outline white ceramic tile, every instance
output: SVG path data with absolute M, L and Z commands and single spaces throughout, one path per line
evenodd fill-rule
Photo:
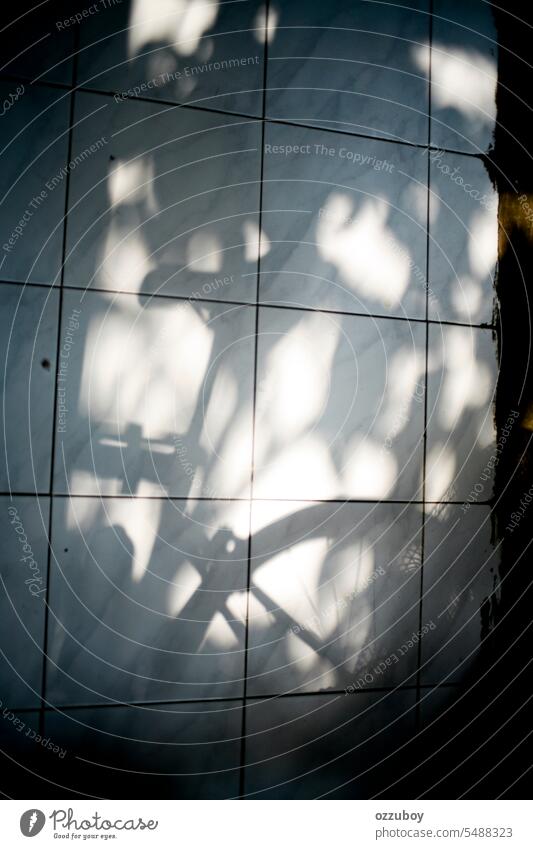
M 325 798 L 367 799 L 377 793 L 386 791 L 405 772 L 405 747 L 402 759 L 401 748 L 414 732 L 414 718 L 415 690 L 401 692 L 339 696 L 314 695 L 246 703 L 246 756 L 245 791 L 251 797 L 298 799 L 311 799 L 328 794 Z
M 1 246 L 0 273 L 3 279 L 32 282 L 55 283 L 60 271 L 63 239 L 68 137 L 69 95 L 55 89 L 27 86 L 23 93 L 6 112 L 3 118 L 3 135 L 4 143 L 0 152 L 0 196 L 2 200 L 0 211 L 0 242 Z M 4 103 L 17 90 L 17 84 L 12 81 L 1 81 L 0 86 L 0 102 Z
M 101 14 L 88 17 L 81 26 L 81 48 L 77 73 L 78 83 L 94 89 L 117 92 L 131 91 L 131 95 L 165 100 L 254 115 L 261 114 L 263 81 L 264 19 L 259 0 L 217 3 L 204 0 L 197 2 L 170 2 L 166 0 L 136 0 L 132 3 L 116 3 Z
M 47 734 L 64 748 L 75 764 L 65 776 L 74 792 L 92 796 L 96 793 L 105 798 L 215 799 L 235 797 L 239 791 L 240 743 L 242 702 L 218 702 L 213 704 L 200 702 L 193 705 L 179 704 L 151 708 L 135 706 L 76 710 L 66 713 L 47 713 L 45 728 Z
M 44 81 L 70 85 L 72 81 L 75 22 L 71 17 L 78 11 L 69 0 L 54 0 L 44 3 L 37 3 L 33 0 L 20 0 L 15 4 L 6 6 L 0 41 L 3 73 L 27 78 L 33 81 Z
M 69 290 L 64 297 L 62 339 L 67 340 L 69 319 L 74 315 L 80 326 L 73 334 L 68 359 L 63 360 L 61 348 L 59 366 L 64 366 L 63 401 L 67 411 L 59 422 L 56 446 L 55 492 L 195 496 L 211 498 L 249 495 L 252 427 L 253 335 L 255 317 L 253 308 L 155 298 L 137 298 L 131 295 L 108 295 L 92 292 L 81 295 Z
M 426 274 L 427 164 L 419 150 L 407 146 L 288 126 L 267 125 L 265 144 L 260 293 L 262 301 L 356 312 L 425 318 Z
M 421 683 L 457 683 L 468 677 L 474 668 L 485 639 L 494 625 L 499 598 L 499 553 L 492 540 L 492 529 L 490 509 L 479 505 L 448 505 L 440 506 L 427 517 L 425 535 L 425 553 L 423 587 L 422 618 L 435 624 L 422 639 L 422 662 Z
M 402 6 L 387 5 L 386 10 L 378 4 L 362 2 L 345 3 L 341 0 L 334 0 L 327 4 L 296 2 L 271 4 L 269 23 L 270 37 L 267 85 L 267 114 L 272 117 L 364 134 L 423 143 L 427 142 L 429 39 L 429 20 L 426 0 L 414 0 Z
M 243 689 L 246 581 L 249 510 L 248 502 L 173 502 L 156 499 L 55 499 L 53 521 L 54 566 L 51 579 L 48 653 L 47 698 L 56 704 L 240 696 Z
M 480 159 L 436 151 L 430 153 L 430 190 L 429 294 L 428 301 L 430 318 L 469 324 L 491 323 L 493 318 L 494 286 L 498 249 L 498 200 L 487 171 Z
M 432 39 L 431 80 L 431 140 L 434 145 L 470 152 L 484 152 L 492 145 L 496 119 L 496 93 L 498 73 L 497 33 L 491 5 L 480 0 L 471 0 L 467 3 L 458 3 L 453 0 L 435 0 Z
M 3 376 L 1 393 L 4 412 L 0 456 L 0 486 L 4 491 L 19 492 L 47 492 L 50 484 L 50 462 L 52 439 L 54 392 L 54 366 L 56 355 L 58 311 L 58 293 L 42 287 L 24 287 L 12 284 L 0 284 L 0 358 Z
M 491 462 L 495 449 L 495 431 L 493 406 L 498 370 L 495 342 L 491 330 L 444 325 L 430 325 L 429 330 L 426 495 L 427 501 L 459 501 L 468 499 L 471 494 L 476 501 L 487 501 L 491 498 L 493 485 Z
M 347 689 L 352 692 L 371 687 L 384 687 L 412 683 L 418 660 L 421 515 L 415 506 L 375 504 L 307 504 L 296 502 L 253 502 L 252 575 L 249 628 L 248 694 L 255 695 L 306 690 Z
M 234 301 L 255 300 L 257 263 L 260 160 L 260 123 L 177 107 L 131 101 L 118 103 L 105 96 L 82 94 L 77 97 L 76 126 L 73 136 L 73 157 L 83 159 L 72 173 L 65 281 L 74 285 L 126 291 L 149 292 Z
M 258 359 L 258 390 L 256 415 L 254 496 L 258 498 L 321 499 L 344 496 L 366 500 L 419 498 L 422 451 L 425 331 L 422 323 L 271 308 L 260 308 Z
M 0 644 L 2 651 L 0 658 L 0 698 L 3 707 L 35 707 L 40 705 L 47 575 L 48 500 L 29 497 L 4 497 L 0 497 L 0 522 L 2 541 L 0 561 Z

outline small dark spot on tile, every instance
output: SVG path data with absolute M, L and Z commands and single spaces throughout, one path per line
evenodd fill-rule
M 44 357 L 41 361 L 41 365 L 44 369 L 49 370 L 50 370 L 51 364 L 49 359 L 45 358 Z

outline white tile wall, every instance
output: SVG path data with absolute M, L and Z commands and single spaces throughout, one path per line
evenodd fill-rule
M 247 0 L 243 3 L 154 3 L 150 0 L 138 0 L 132 6 L 130 16 L 117 2 L 104 14 L 90 16 L 82 29 L 77 79 L 82 85 L 101 91 L 124 92 L 132 90 L 132 95 L 153 98 L 257 116 L 261 115 L 264 66 L 264 11 L 259 0 Z
M 421 550 L 420 514 L 416 506 L 408 505 L 271 502 L 256 501 L 252 513 L 252 564 L 249 632 L 248 689 L 252 694 L 349 689 L 353 692 L 369 688 L 411 684 L 417 664 L 417 650 L 400 652 L 400 647 L 418 630 Z
M 4 706 L 17 706 L 21 708 L 39 707 L 41 693 L 47 576 L 49 502 L 46 498 L 39 499 L 30 496 L 0 496 L 0 522 L 2 537 L 0 584 L 2 615 L 0 619 L 0 643 L 3 651 L 0 658 L 1 698 Z
M 262 301 L 357 313 L 425 318 L 427 164 L 419 149 L 376 140 L 296 127 L 271 124 L 266 127 L 265 144 L 260 295 Z
M 73 494 L 131 494 L 216 497 L 249 497 L 250 486 L 253 383 L 254 309 L 204 302 L 105 294 L 92 292 L 81 294 L 71 290 L 64 294 L 62 338 L 67 338 L 69 319 L 77 308 L 79 323 L 66 364 L 64 390 L 68 409 L 58 435 L 55 468 L 55 491 Z
M 41 287 L 0 284 L 0 345 L 2 368 L 2 404 L 4 419 L 0 441 L 2 445 L 0 456 L 0 484 L 3 492 L 47 492 L 49 488 L 54 404 L 54 378 L 58 321 L 59 295 L 57 291 Z
M 0 98 L 6 111 L 3 118 L 2 168 L 0 174 L 0 228 L 2 249 L 1 270 L 2 279 L 33 283 L 53 284 L 58 282 L 61 266 L 62 255 L 68 151 L 70 94 L 66 91 L 52 89 L 45 86 L 26 87 L 19 97 L 15 81 L 2 81 L 0 85 Z
M 81 94 L 77 99 L 72 155 L 85 158 L 73 172 L 70 186 L 65 281 L 74 286 L 137 292 L 211 298 L 234 301 L 255 301 L 255 278 L 257 269 L 261 130 L 259 122 L 195 110 L 137 101 L 117 102 L 99 95 Z
M 423 642 L 421 680 L 427 684 L 458 683 L 467 679 L 478 658 L 481 637 L 486 637 L 493 624 L 501 592 L 499 572 L 499 548 L 494 546 L 490 508 L 481 506 L 441 505 L 427 516 L 422 610 L 424 621 L 431 621 L 433 625 Z
M 428 114 L 429 23 L 427 0 L 414 0 L 401 6 L 389 5 L 385 13 L 381 6 L 364 2 L 345 3 L 339 0 L 324 4 L 311 4 L 298 0 L 289 4 L 273 3 L 268 70 L 267 116 L 356 133 L 425 144 L 427 140 Z
M 423 451 L 424 404 L 420 401 L 423 394 L 425 334 L 421 323 L 286 309 L 261 308 L 259 318 L 254 494 L 258 497 L 303 499 L 350 498 L 375 500 L 386 499 L 420 499 Z
M 447 3 L 412 0 L 400 7 L 373 3 L 269 3 L 268 27 L 259 1 L 172 4 L 119 0 L 78 22 L 62 4 L 28 22 L 28 33 L 51 33 L 25 58 L 14 59 L 18 35 L 7 40 L 1 89 L 5 134 L 0 182 L 3 445 L 1 510 L 6 539 L 2 557 L 2 704 L 22 713 L 76 759 L 75 792 L 114 794 L 119 768 L 121 795 L 203 796 L 366 797 L 386 790 L 402 772 L 401 743 L 414 734 L 416 701 L 441 679 L 463 683 L 482 648 L 497 597 L 497 558 L 489 528 L 495 437 L 492 411 L 498 368 L 491 327 L 496 249 L 496 199 L 481 156 L 492 145 L 496 53 L 488 5 Z M 28 593 L 8 508 L 13 502 L 23 518 L 29 544 L 45 573 L 48 610 Z
M 48 697 L 55 705 L 109 701 L 145 701 L 193 698 L 240 696 L 243 691 L 248 512 L 247 502 L 191 502 L 185 511 L 183 503 L 146 499 L 78 499 L 58 499 L 53 522 L 54 563 L 50 579 L 50 612 Z
M 437 147 L 483 154 L 492 145 L 496 116 L 497 61 L 498 53 L 496 28 L 491 5 L 476 1 L 459 4 L 451 0 L 434 0 L 431 71 L 431 143 Z

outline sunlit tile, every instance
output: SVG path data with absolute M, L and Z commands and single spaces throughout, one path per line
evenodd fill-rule
M 260 311 L 258 360 L 258 389 L 256 419 L 254 496 L 260 498 L 320 499 L 344 496 L 363 499 L 407 499 L 420 497 L 419 485 L 422 449 L 424 374 L 424 330 L 422 324 L 263 307 Z
M 434 151 L 429 154 L 430 188 L 429 292 L 428 294 L 429 318 L 472 324 L 491 323 L 493 318 L 495 277 L 498 249 L 498 200 L 488 173 L 480 159 Z
M 179 295 L 195 300 L 255 301 L 258 245 L 250 246 L 245 229 L 258 225 L 260 154 L 260 123 L 205 112 L 132 101 L 117 103 L 107 97 L 84 94 L 78 98 L 73 137 L 73 155 L 80 160 L 71 177 L 70 207 L 65 278 L 69 284 L 114 290 Z
M 418 660 L 420 535 L 421 520 L 418 508 L 401 505 L 343 504 L 307 504 L 299 502 L 254 502 L 252 513 L 252 577 L 250 603 L 248 693 L 253 695 L 308 690 L 344 689 L 354 692 L 370 688 L 412 683 Z
M 264 187 L 262 224 L 266 246 L 261 264 L 260 296 L 262 301 L 366 313 L 424 318 L 426 295 L 426 226 L 427 210 L 426 187 L 427 165 L 420 153 L 409 147 L 312 130 L 270 125 L 265 135 Z
M 477 0 L 467 3 L 458 4 L 453 0 L 435 0 L 433 26 L 431 69 L 431 140 L 434 145 L 470 152 L 485 152 L 491 146 L 496 122 L 497 48 L 497 33 L 491 5 Z
M 378 4 L 362 2 L 345 3 L 339 0 L 325 4 L 298 1 L 271 4 L 271 12 L 275 17 L 275 29 L 269 46 L 267 116 L 350 132 L 423 143 L 427 142 L 429 43 L 428 3 L 424 0 L 414 0 L 402 6 L 387 5 L 386 10 Z
M 112 3 L 101 14 L 88 16 L 81 26 L 81 47 L 78 66 L 78 83 L 103 91 L 128 92 L 130 96 L 153 98 L 260 116 L 263 94 L 264 19 L 261 15 L 261 0 L 247 0 L 238 3 L 215 0 L 136 0 L 130 3 Z
M 59 423 L 56 447 L 55 488 L 57 492 L 194 496 L 213 498 L 249 495 L 252 428 L 253 338 L 254 318 L 253 309 L 161 299 L 137 299 L 131 295 L 108 296 L 93 292 L 80 295 L 70 291 L 64 298 L 62 339 L 68 331 L 68 323 L 76 308 L 79 328 L 73 332 L 69 357 L 63 361 L 60 349 L 60 366 L 64 362 L 63 403 L 66 410 Z
M 206 502 L 173 502 L 150 499 L 104 499 L 88 516 L 85 499 L 58 499 L 54 511 L 53 537 L 54 565 L 51 578 L 47 689 L 47 697 L 56 704 L 240 696 L 243 688 L 248 503 L 244 502 Z
M 456 501 L 469 499 L 471 492 L 479 502 L 490 500 L 492 494 L 495 442 L 494 401 L 498 368 L 496 350 L 491 331 L 482 329 L 430 324 L 429 333 L 428 414 L 427 437 L 426 498 L 430 501 Z

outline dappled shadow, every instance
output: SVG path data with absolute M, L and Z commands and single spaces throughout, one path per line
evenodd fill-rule
M 355 128 L 346 119 L 346 96 L 334 106 L 344 112 L 339 129 L 370 133 L 371 138 L 326 133 L 333 120 L 318 109 L 298 118 L 316 129 L 268 123 L 263 139 L 263 22 L 260 3 L 159 4 L 122 1 L 83 25 L 77 64 L 78 84 L 96 91 L 76 93 L 71 156 L 82 157 L 70 174 L 60 355 L 67 332 L 72 335 L 62 385 L 67 411 L 56 423 L 52 544 L 45 700 L 53 706 L 259 697 L 283 694 L 375 690 L 405 686 L 423 684 L 457 683 L 475 659 L 480 637 L 490 630 L 486 598 L 495 592 L 493 564 L 473 555 L 466 589 L 441 541 L 455 529 L 446 511 L 433 513 L 433 577 L 421 579 L 424 496 L 430 501 L 490 501 L 492 481 L 475 488 L 494 449 L 492 403 L 497 371 L 491 332 L 496 212 L 481 202 L 488 181 L 480 160 L 463 157 L 460 168 L 481 197 L 466 193 L 423 149 L 384 141 L 382 103 Z M 402 41 L 401 67 L 419 94 L 426 92 L 428 41 L 412 43 L 402 27 L 386 37 Z M 406 101 L 398 113 L 391 106 L 392 138 L 427 145 L 427 121 L 404 119 L 415 107 Z M 290 33 L 295 8 L 277 9 L 269 43 L 277 76 Z M 442 122 L 469 136 L 464 101 L 452 102 L 449 88 L 434 101 Z M 473 621 L 472 656 L 457 657 L 441 635 L 460 643 L 464 620 Z M 320 72 L 299 68 L 287 90 L 318 87 Z M 267 101 L 267 116 L 291 119 L 274 83 Z M 417 32 L 429 32 L 421 3 L 414 3 Z M 490 117 L 471 137 L 481 153 Z M 423 595 L 440 580 L 441 593 L 432 608 Z M 358 52 L 351 57 L 346 86 L 353 85 Z M 422 647 L 430 622 L 435 633 L 425 654 Z M 464 531 L 469 540 L 480 531 L 475 522 Z M 330 145 L 326 154 L 313 148 L 316 141 Z M 438 64 L 445 87 L 451 72 Z M 394 49 L 382 48 L 394 68 Z M 142 720 L 133 731 L 145 740 Z M 357 49 L 369 52 L 360 33 Z M 75 308 L 78 327 L 67 324 Z

